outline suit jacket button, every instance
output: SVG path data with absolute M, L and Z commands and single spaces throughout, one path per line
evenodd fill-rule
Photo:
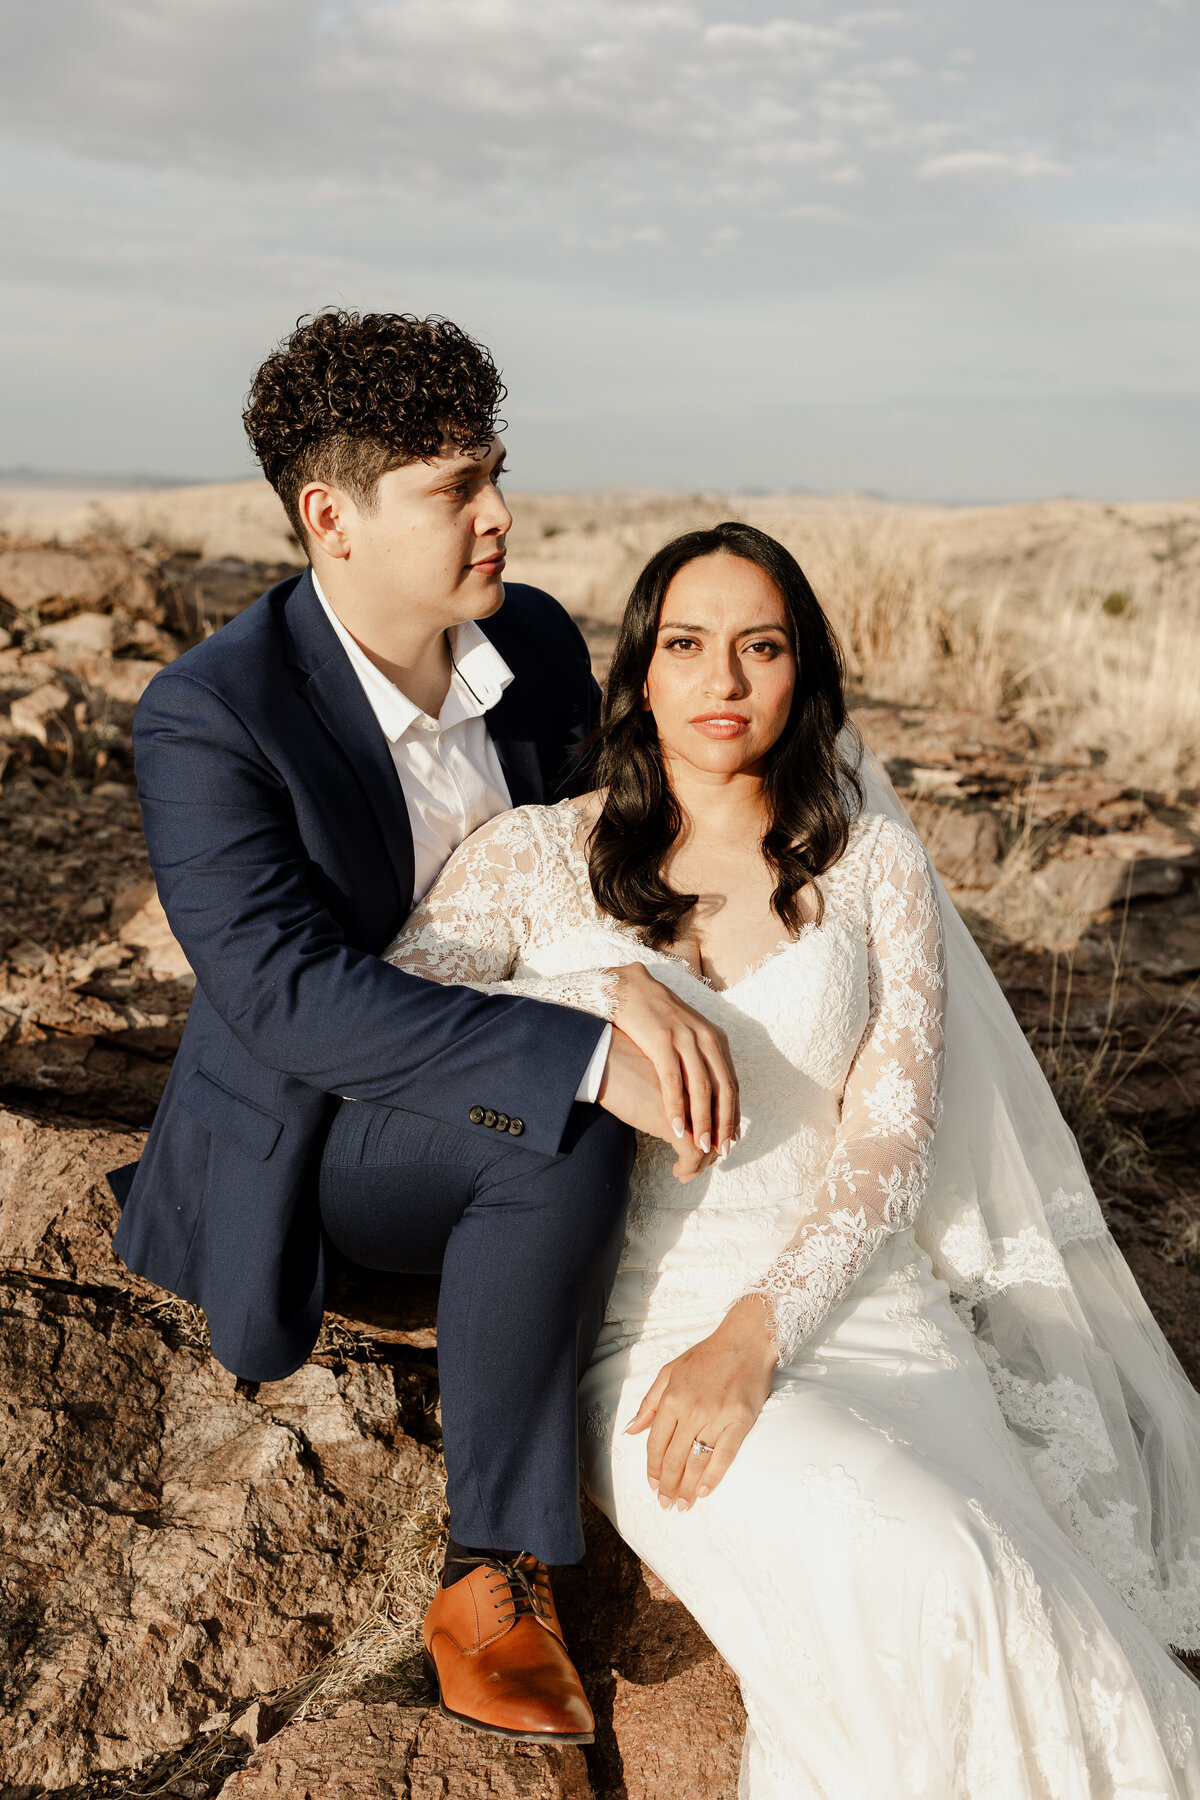
M 499 1132 L 507 1132 L 509 1127 L 510 1121 L 508 1115 L 501 1112 L 496 1115 L 495 1126 Z
M 470 1109 L 469 1118 L 472 1123 L 478 1125 L 483 1123 L 485 1116 L 484 1109 L 478 1106 L 474 1106 Z
M 521 1135 L 525 1128 L 524 1123 L 520 1118 L 514 1117 L 509 1120 L 507 1129 L 509 1134 L 517 1137 Z
M 488 1109 L 484 1113 L 483 1118 L 483 1122 L 488 1128 L 496 1126 L 497 1116 L 493 1109 Z

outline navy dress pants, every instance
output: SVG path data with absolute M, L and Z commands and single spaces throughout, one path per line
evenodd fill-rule
M 558 1156 L 523 1150 L 518 1139 L 479 1127 L 461 1129 L 418 1115 L 365 1102 L 343 1101 L 327 1141 L 320 1176 L 320 1212 L 330 1239 L 352 1261 L 380 1271 L 441 1273 L 438 1315 L 438 1360 L 452 1537 L 476 1548 L 530 1551 L 546 1563 L 575 1563 L 584 1552 L 579 1510 L 576 1389 L 597 1339 L 622 1246 L 635 1134 L 596 1105 L 574 1105 Z

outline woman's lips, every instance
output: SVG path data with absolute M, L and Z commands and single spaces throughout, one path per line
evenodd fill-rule
M 750 721 L 743 715 L 726 713 L 699 716 L 692 719 L 690 724 L 702 734 L 712 739 L 732 739 L 744 734 L 749 728 Z
M 506 557 L 503 552 L 493 557 L 479 560 L 471 564 L 471 568 L 480 570 L 487 574 L 494 574 L 503 570 L 506 563 Z

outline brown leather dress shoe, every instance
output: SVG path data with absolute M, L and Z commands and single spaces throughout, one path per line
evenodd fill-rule
M 528 1554 L 513 1560 L 489 1559 L 449 1587 L 440 1587 L 427 1613 L 424 1628 L 426 1669 L 439 1691 L 442 1712 L 477 1731 L 521 1741 L 566 1744 L 592 1743 L 595 1720 L 563 1641 L 546 1566 Z

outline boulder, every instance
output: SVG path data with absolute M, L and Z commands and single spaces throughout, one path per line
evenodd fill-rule
M 34 612 L 42 621 L 66 618 L 78 613 L 110 611 L 115 604 L 132 616 L 155 617 L 159 609 L 155 587 L 149 571 L 141 559 L 115 551 L 76 552 L 48 547 L 0 550 L 0 596 L 19 612 Z
M 111 615 L 92 612 L 82 612 L 59 622 L 42 627 L 38 634 L 39 643 L 57 652 L 73 655 L 102 655 L 111 653 L 114 642 L 114 621 Z
M 996 815 L 988 808 L 968 810 L 962 807 L 918 799 L 913 803 L 912 817 L 923 837 L 935 866 L 949 885 L 959 888 L 991 888 L 1000 877 L 1001 837 Z
M 118 1260 L 110 1242 L 120 1214 L 106 1179 L 107 1172 L 139 1159 L 145 1139 L 143 1133 L 39 1121 L 0 1109 L 0 1249 L 5 1270 L 94 1286 L 126 1286 L 153 1298 L 161 1298 L 159 1290 L 131 1275 Z
M 118 935 L 121 942 L 144 951 L 150 972 L 159 980 L 179 980 L 194 983 L 194 976 L 182 949 L 174 937 L 154 886 L 150 884 L 150 893 L 138 910 L 125 918 L 118 928 Z M 114 926 L 117 901 L 114 901 Z
M 1051 903 L 1064 911 L 1085 916 L 1096 916 L 1142 898 L 1167 896 L 1177 893 L 1183 885 L 1183 872 L 1178 860 L 1155 858 L 1138 859 L 1099 854 L 1095 854 L 1072 860 L 1053 861 L 1042 868 L 1032 879 L 1034 888 Z
M 44 746 L 48 745 L 53 727 L 55 737 L 60 741 L 70 738 L 70 729 L 64 717 L 71 705 L 71 697 L 59 682 L 47 682 L 14 699 L 10 708 L 11 728 L 16 735 L 30 737 Z
M 303 1677 L 368 1610 L 387 1551 L 406 1516 L 437 1494 L 441 1483 L 435 1453 L 408 1432 L 423 1426 L 430 1373 L 424 1366 L 354 1360 L 334 1368 L 311 1362 L 288 1380 L 247 1390 L 187 1338 L 116 1293 L 99 1296 L 14 1276 L 0 1285 L 0 1456 L 7 1482 L 0 1527 L 0 1610 L 7 1642 L 0 1678 L 0 1784 L 56 1789 L 98 1770 L 130 1769 L 187 1741 L 218 1705 L 271 1693 Z
M 220 1790 L 221 1800 L 372 1800 L 592 1800 L 584 1754 L 579 1748 L 514 1744 L 468 1731 L 434 1710 L 419 1707 L 348 1702 L 331 1718 L 297 1719 L 259 1751 L 248 1766 L 231 1777 Z

